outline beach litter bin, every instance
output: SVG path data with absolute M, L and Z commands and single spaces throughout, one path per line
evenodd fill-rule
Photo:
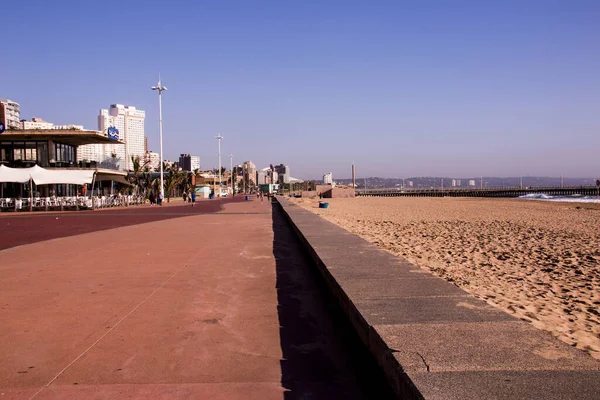
M 249 201 L 249 197 L 247 194 L 245 197 L 246 202 L 247 201 Z
M 325 209 L 329 207 L 329 203 L 325 202 L 319 202 L 319 208 L 325 208 Z

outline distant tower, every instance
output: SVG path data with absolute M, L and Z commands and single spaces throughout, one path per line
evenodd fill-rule
M 353 188 L 356 188 L 355 175 L 355 165 L 353 161 L 352 166 L 352 182 Z

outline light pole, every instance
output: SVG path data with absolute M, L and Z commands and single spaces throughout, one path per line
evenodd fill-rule
M 160 150 L 160 193 L 164 199 L 163 161 L 163 151 L 162 128 L 162 91 L 166 91 L 167 87 L 161 85 L 160 73 L 159 75 L 158 86 L 154 86 L 150 89 L 158 91 L 159 99 L 159 128 Z
M 218 140 L 218 165 L 219 183 L 219 197 L 221 197 L 221 148 L 220 143 L 223 138 L 219 132 L 218 136 L 214 137 Z
M 235 193 L 234 183 L 233 170 L 233 154 L 231 154 L 229 155 L 230 161 L 230 178 L 231 182 L 232 194 Z

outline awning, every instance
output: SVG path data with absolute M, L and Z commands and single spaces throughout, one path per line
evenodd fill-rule
M 98 172 L 96 175 L 96 181 L 112 181 L 131 186 L 132 184 L 122 175 L 108 173 Z
M 36 166 L 29 168 L 11 168 L 2 165 L 0 168 L 0 182 L 27 183 L 31 178 L 36 185 L 59 184 L 75 184 L 80 185 L 92 183 L 93 177 L 95 170 L 51 170 Z
M 21 183 L 29 182 L 31 178 L 31 172 L 37 167 L 25 168 L 11 168 L 0 164 L 0 182 Z

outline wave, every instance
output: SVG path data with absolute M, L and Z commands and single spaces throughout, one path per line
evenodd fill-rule
M 554 196 L 543 193 L 533 193 L 518 197 L 521 199 L 530 200 L 536 200 L 564 202 L 571 202 L 594 203 L 600 203 L 600 199 L 595 196 L 583 196 L 579 194 L 572 195 L 568 196 Z

